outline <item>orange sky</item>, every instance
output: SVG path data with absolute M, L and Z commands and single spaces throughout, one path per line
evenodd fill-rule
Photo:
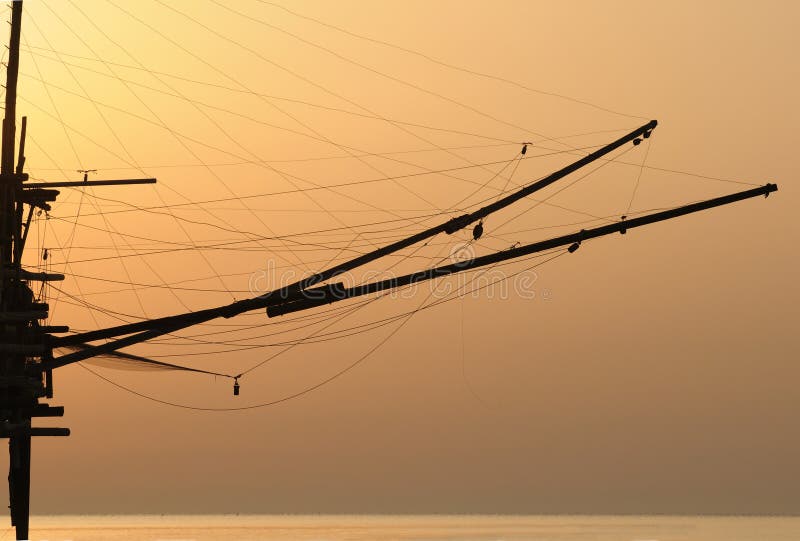
M 460 210 L 571 162 L 578 150 L 605 143 L 654 117 L 660 122 L 651 139 L 556 195 L 579 174 L 541 193 L 542 205 L 530 199 L 487 219 L 478 255 L 603 223 L 600 218 L 662 208 L 748 188 L 704 177 L 780 185 L 779 193 L 597 241 L 530 271 L 531 260 L 494 270 L 525 278 L 526 296 L 494 289 L 418 312 L 358 367 L 311 394 L 273 406 L 238 412 L 204 412 L 165 406 L 119 390 L 77 365 L 58 370 L 54 403 L 66 405 L 71 438 L 35 441 L 32 508 L 35 513 L 239 512 L 798 513 L 797 346 L 796 237 L 793 132 L 798 122 L 797 6 L 788 2 L 611 2 L 293 2 L 294 15 L 269 2 L 168 2 L 177 12 L 157 2 L 27 0 L 25 4 L 18 112 L 28 116 L 27 171 L 38 180 L 80 179 L 77 169 L 101 169 L 93 178 L 159 177 L 158 186 L 64 190 L 49 220 L 38 220 L 28 254 L 31 268 L 47 247 L 50 269 L 68 274 L 62 292 L 48 291 L 53 322 L 81 330 L 223 304 L 280 281 L 283 272 L 301 274 L 441 221 Z M 414 310 L 427 299 L 427 285 L 410 298 L 381 299 L 337 322 L 319 319 L 269 320 L 260 312 L 184 331 L 184 337 L 131 348 L 136 354 L 228 373 L 242 372 L 313 332 L 323 334 L 276 357 L 242 379 L 242 396 L 233 398 L 229 381 L 199 375 L 91 369 L 106 378 L 157 399 L 199 407 L 224 408 L 272 402 L 317 384 L 358 360 L 393 332 L 399 322 L 352 334 L 348 329 Z M 366 270 L 402 273 L 441 262 L 470 234 L 464 231 Z M 497 162 L 444 174 L 406 175 Z M 537 142 L 517 165 L 521 141 Z M 377 179 L 331 190 L 308 188 Z M 424 53 L 425 58 L 358 35 Z M 516 85 L 452 68 L 500 76 Z

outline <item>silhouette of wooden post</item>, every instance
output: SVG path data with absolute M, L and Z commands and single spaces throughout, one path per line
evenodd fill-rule
M 47 319 L 49 308 L 45 302 L 36 302 L 28 281 L 50 281 L 63 280 L 65 275 L 40 272 L 31 272 L 22 268 L 21 261 L 34 209 L 50 210 L 50 204 L 59 194 L 55 187 L 156 183 L 156 179 L 136 179 L 49 183 L 45 182 L 27 183 L 28 175 L 24 173 L 26 120 L 23 116 L 18 158 L 15 168 L 16 106 L 23 1 L 13 1 L 6 82 L 5 113 L 2 125 L 2 140 L 0 154 L 0 437 L 9 439 L 9 492 L 11 523 L 16 529 L 16 539 L 21 540 L 29 539 L 31 436 L 69 436 L 69 429 L 32 427 L 32 417 L 55 417 L 63 415 L 63 408 L 39 403 L 39 398 L 52 398 L 52 371 L 43 364 L 52 358 L 52 334 L 69 332 L 67 326 L 41 326 L 39 320 Z M 24 206 L 28 205 L 27 217 L 23 223 Z
M 0 228 L 0 261 L 2 265 L 2 286 L 0 304 L 2 309 L 3 337 L 4 347 L 0 373 L 0 407 L 3 412 L 3 436 L 9 438 L 9 494 L 12 525 L 16 527 L 17 540 L 28 539 L 30 483 L 31 415 L 32 405 L 36 403 L 36 385 L 29 381 L 25 372 L 26 355 L 20 351 L 15 351 L 14 344 L 22 344 L 25 332 L 31 322 L 23 312 L 29 312 L 32 297 L 26 283 L 20 280 L 14 273 L 14 245 L 21 241 L 21 204 L 17 201 L 24 175 L 15 173 L 16 96 L 19 62 L 19 48 L 21 29 L 22 1 L 12 2 L 12 13 L 6 85 L 5 114 L 2 127 L 2 153 L 0 157 L 0 183 L 2 191 L 0 206 L 2 213 Z

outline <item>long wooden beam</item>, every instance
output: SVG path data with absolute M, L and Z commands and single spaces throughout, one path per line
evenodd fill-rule
M 268 316 L 272 317 L 355 297 L 378 292 L 473 269 L 563 246 L 570 246 L 572 251 L 584 241 L 614 233 L 624 233 L 630 229 L 682 216 L 758 196 L 765 196 L 777 190 L 777 184 L 768 184 L 760 187 L 639 217 L 542 241 L 453 264 L 424 270 L 403 276 L 363 285 L 347 288 L 340 284 L 326 285 L 293 292 L 287 295 L 263 296 L 197 312 L 115 327 L 110 330 L 119 333 L 111 336 L 131 335 L 43 362 L 43 369 L 52 369 L 110 352 L 194 325 L 220 317 L 231 317 L 255 309 L 266 308 Z M 74 344 L 77 339 L 83 342 L 107 338 L 110 328 L 54 339 L 51 345 L 55 347 Z
M 332 284 L 306 290 L 293 301 L 272 305 L 267 308 L 267 314 L 272 317 L 315 307 L 347 299 L 405 286 L 518 258 L 528 255 L 568 245 L 571 252 L 575 251 L 583 241 L 615 233 L 625 233 L 627 230 L 682 216 L 758 196 L 765 196 L 777 190 L 777 185 L 768 183 L 764 186 L 671 209 L 578 232 L 463 261 L 377 282 L 346 288 L 341 284 Z
M 64 181 L 42 182 L 27 182 L 22 185 L 23 189 L 34 188 L 65 187 L 84 187 L 110 185 L 125 185 L 154 184 L 157 182 L 157 178 L 145 178 L 141 179 L 124 179 L 80 181 Z
M 442 233 L 452 234 L 548 186 L 630 142 L 638 143 L 640 137 L 649 137 L 651 132 L 657 125 L 656 119 L 651 121 L 614 141 L 538 181 L 528 185 L 506 196 L 473 212 L 462 215 L 414 235 L 330 268 L 284 288 L 288 292 L 307 288 L 386 256 Z
M 303 280 L 252 299 L 235 302 L 227 306 L 122 325 L 59 338 L 54 345 L 71 345 L 147 331 L 159 331 L 169 329 L 166 332 L 204 322 L 217 317 L 231 317 L 247 311 L 264 307 L 272 303 L 277 299 L 281 302 L 304 289 L 428 239 L 440 233 L 450 234 L 550 185 L 573 172 L 605 156 L 614 150 L 641 137 L 648 137 L 657 124 L 657 120 L 652 120 L 611 143 L 536 182 L 528 185 L 504 197 L 471 213 L 460 216 L 416 234 L 315 274 Z M 148 340 L 151 334 L 141 336 L 139 341 Z M 79 352 L 68 354 L 77 358 Z

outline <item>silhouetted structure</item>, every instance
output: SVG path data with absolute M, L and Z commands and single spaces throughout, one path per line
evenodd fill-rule
M 117 351 L 122 348 L 220 317 L 229 318 L 251 310 L 264 309 L 272 317 L 473 269 L 563 246 L 573 253 L 584 241 L 723 205 L 777 191 L 777 186 L 772 184 L 677 208 L 629 219 L 624 215 L 617 222 L 467 260 L 398 277 L 347 288 L 343 283 L 324 284 L 341 274 L 443 233 L 451 234 L 475 224 L 472 237 L 477 240 L 483 235 L 484 218 L 538 191 L 627 144 L 638 145 L 658 124 L 654 120 L 541 180 L 528 185 L 477 210 L 446 221 L 439 225 L 322 271 L 293 284 L 257 297 L 214 308 L 69 335 L 67 326 L 44 326 L 39 323 L 48 317 L 48 305 L 35 299 L 30 282 L 64 280 L 64 275 L 24 270 L 22 256 L 33 213 L 38 209 L 49 211 L 59 192 L 52 188 L 129 184 L 155 183 L 155 179 L 137 179 L 88 181 L 85 169 L 83 182 L 27 182 L 28 176 L 23 172 L 26 117 L 22 118 L 19 153 L 15 168 L 16 99 L 22 7 L 23 1 L 12 2 L 12 19 L 7 72 L 6 103 L 2 134 L 2 162 L 0 168 L 0 256 L 2 262 L 2 285 L 0 289 L 0 321 L 3 327 L 0 342 L 0 436 L 10 439 L 9 490 L 11 518 L 18 539 L 28 539 L 30 488 L 30 453 L 32 436 L 68 436 L 68 428 L 32 428 L 31 418 L 63 416 L 63 408 L 39 402 L 53 397 L 53 369 L 100 355 L 115 355 L 131 361 L 229 377 L 234 380 L 234 396 L 239 394 L 241 374 L 233 376 L 165 363 Z M 68 348 L 72 352 L 54 357 L 54 348 Z M 98 345 L 91 344 L 100 340 L 111 340 Z

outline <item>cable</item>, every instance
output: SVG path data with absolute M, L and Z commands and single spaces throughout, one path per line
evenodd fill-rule
M 433 63 L 461 72 L 505 83 L 518 88 L 534 93 L 558 98 L 594 108 L 598 110 L 630 118 L 647 120 L 647 117 L 623 113 L 586 101 L 553 92 L 532 88 L 518 82 L 502 77 L 481 72 L 446 62 L 424 53 L 381 40 L 369 37 L 294 11 L 278 3 L 266 0 L 257 0 L 258 2 L 278 8 L 296 17 L 307 20 L 356 38 L 378 44 L 420 57 Z M 218 4 L 217 0 L 211 0 Z
M 333 375 L 310 387 L 278 399 L 248 406 L 223 408 L 205 407 L 200 407 L 163 400 L 132 389 L 108 378 L 81 364 L 80 366 L 106 382 L 124 391 L 144 399 L 169 406 L 196 411 L 217 412 L 226 412 L 252 410 L 275 405 L 305 396 L 334 381 L 358 366 L 366 360 L 397 333 L 401 330 L 416 312 L 408 316 L 383 339 L 355 361 Z M 549 260 L 539 263 L 519 272 L 524 272 L 548 262 L 567 252 L 563 251 Z M 515 276 L 520 273 L 516 273 L 507 278 Z

